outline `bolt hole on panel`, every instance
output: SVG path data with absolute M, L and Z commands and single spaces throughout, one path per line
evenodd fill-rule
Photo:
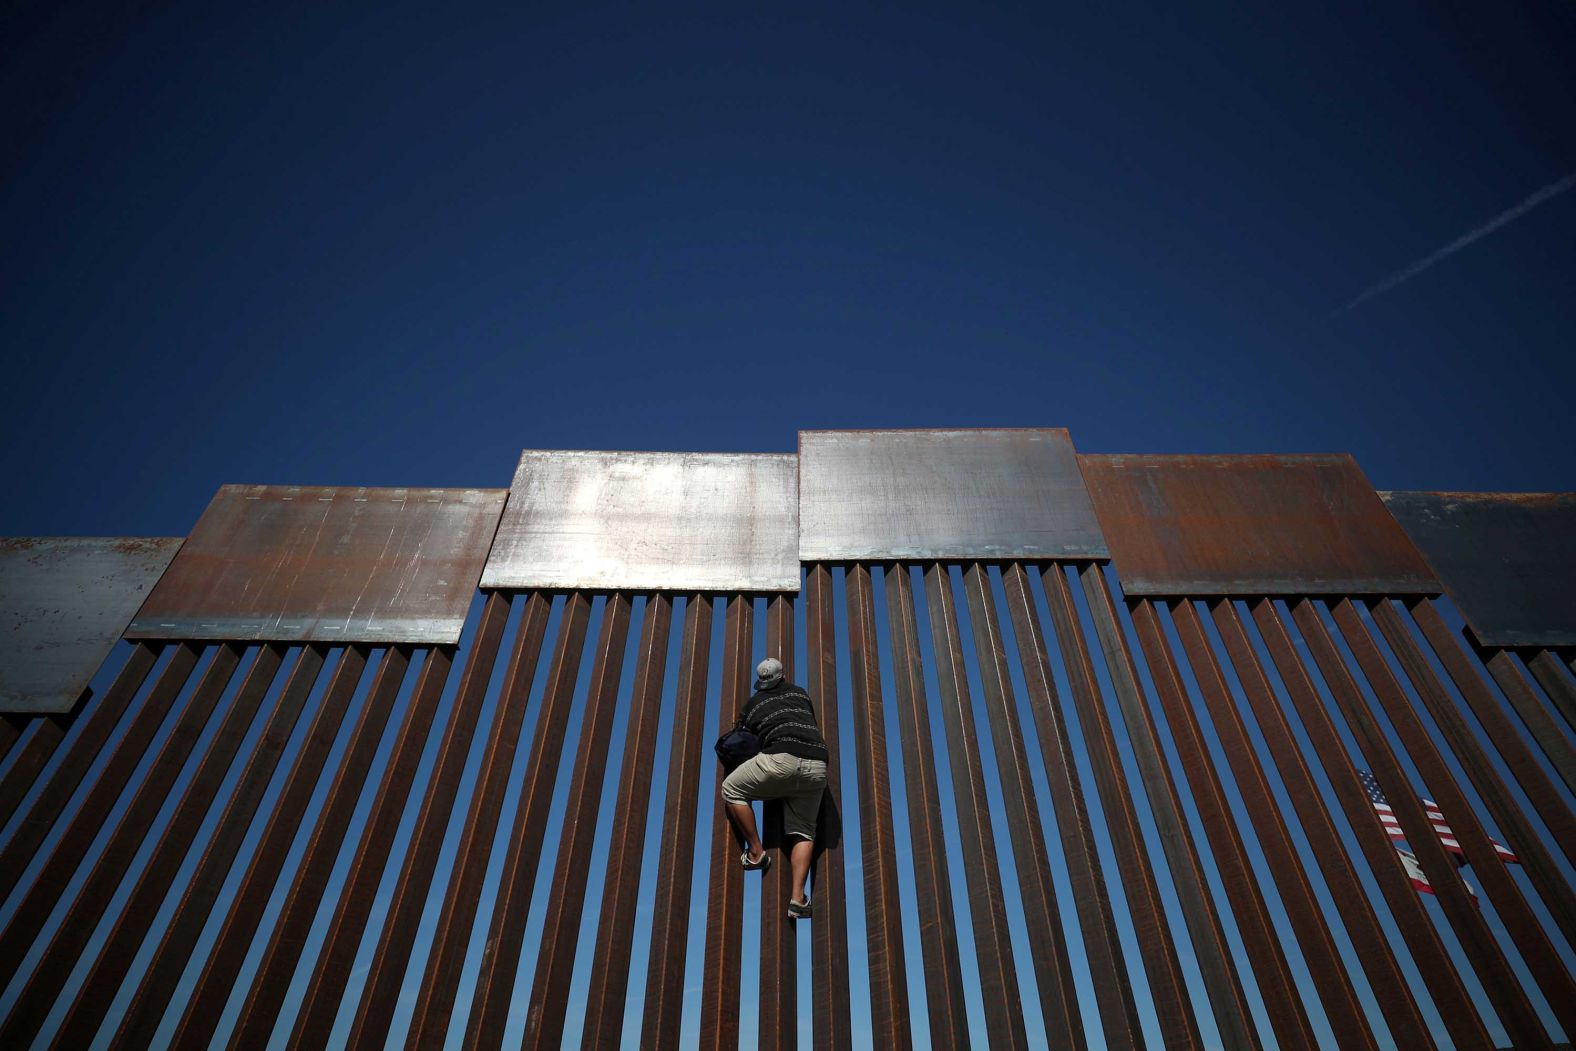
M 457 642 L 506 498 L 504 490 L 228 485 L 221 487 L 126 633 L 131 638 L 260 640 L 294 642 L 451 645 Z

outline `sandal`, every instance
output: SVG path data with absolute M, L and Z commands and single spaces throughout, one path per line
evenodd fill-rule
M 790 900 L 787 907 L 788 916 L 792 919 L 806 919 L 812 916 L 812 904 L 807 894 L 803 902 Z
M 760 858 L 752 862 L 749 851 L 747 849 L 740 857 L 742 867 L 749 871 L 760 871 L 764 872 L 769 869 L 772 862 L 771 855 L 763 850 Z

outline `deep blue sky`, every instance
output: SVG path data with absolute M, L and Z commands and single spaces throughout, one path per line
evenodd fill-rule
M 520 447 L 789 450 L 802 426 L 1066 425 L 1086 451 L 1353 451 L 1380 487 L 1576 489 L 1571 380 L 1576 379 L 1576 192 L 1564 195 L 1355 310 L 1324 320 L 1363 290 L 1576 169 L 1576 7 L 1540 0 L 1524 5 L 1359 4 L 1189 11 L 1092 5 L 1026 14 L 969 6 L 914 14 L 830 8 L 742 14 L 734 10 L 479 11 L 384 4 L 369 12 L 147 3 L 106 15 L 63 3 L 29 3 L 1 17 L 0 333 L 7 362 L 0 412 L 10 477 L 0 533 L 184 533 L 221 482 L 506 486 Z

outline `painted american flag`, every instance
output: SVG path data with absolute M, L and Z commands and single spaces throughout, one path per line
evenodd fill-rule
M 1366 770 L 1358 770 L 1359 777 L 1381 823 L 1388 835 L 1395 840 L 1405 840 L 1405 833 L 1374 776 Z M 1420 799 L 1426 814 L 1438 836 L 1441 845 L 1464 861 L 1465 854 L 1439 808 L 1438 804 L 1428 799 Z M 1509 848 L 1491 839 L 1499 858 L 1506 863 L 1517 863 L 1519 859 Z

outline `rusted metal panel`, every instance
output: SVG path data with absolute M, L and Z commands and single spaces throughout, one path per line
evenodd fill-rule
M 1137 596 L 1209 597 L 1218 595 L 1389 594 L 1435 594 L 1440 589 L 1426 562 L 1390 515 L 1350 455 L 1216 456 L 1084 455 L 1079 458 L 1126 594 Z
M 552 602 L 551 596 L 535 591 L 525 598 L 523 612 L 512 646 L 453 869 L 443 897 L 443 905 L 406 1042 L 408 1048 L 440 1046 L 449 1030 L 463 967 L 483 889 L 486 872 L 543 644 Z
M 1297 744 L 1285 710 L 1273 691 L 1263 666 L 1231 599 L 1212 602 L 1210 611 L 1266 743 L 1357 956 L 1382 1011 L 1383 1020 L 1398 1047 L 1432 1048 L 1436 1044 L 1358 877 L 1352 861 L 1323 802 L 1305 758 Z
M 99 668 L 181 546 L 181 538 L 117 538 L 39 537 L 0 539 L 0 712 L 31 713 L 67 713 L 76 705 Z
M 681 641 L 679 677 L 676 686 L 666 799 L 684 802 L 664 808 L 662 846 L 658 858 L 650 946 L 640 1046 L 647 1051 L 674 1051 L 679 1045 L 697 813 L 688 801 L 699 799 L 702 768 L 706 759 L 705 706 L 711 632 L 712 600 L 692 594 L 686 601 L 685 622 Z
M 1576 682 L 1555 653 L 1548 649 L 1540 649 L 1526 658 L 1529 669 L 1549 700 L 1560 713 L 1571 728 L 1576 729 Z
M 938 1047 L 967 1047 L 970 1041 L 950 879 L 948 853 L 942 813 L 912 582 L 908 565 L 889 565 L 884 572 L 888 622 L 912 846 L 915 887 L 931 1044 Z
M 35 716 L 30 720 L 34 725 L 32 731 L 21 745 L 0 779 L 0 828 L 6 825 L 34 783 L 39 773 L 48 763 L 64 737 L 72 717 L 48 714 Z
M 1480 643 L 1486 646 L 1576 646 L 1576 493 L 1381 492 L 1388 508 L 1424 554 Z
M 871 1036 L 876 1046 L 898 1048 L 911 1046 L 912 1040 L 898 886 L 895 836 L 888 780 L 888 765 L 871 576 L 868 566 L 858 563 L 847 571 L 845 586 L 854 731 L 864 883 L 864 906 L 869 962 Z
M 482 579 L 483 587 L 707 591 L 797 591 L 800 583 L 797 558 L 798 508 L 796 458 L 791 455 L 526 450 L 521 456 L 505 512 Z
M 501 489 L 417 489 L 227 485 L 220 488 L 126 633 L 132 638 L 272 640 L 293 642 L 457 644 L 507 494 Z
M 967 882 L 970 912 L 987 1035 L 991 1048 L 1027 1048 L 1028 1043 L 993 831 L 955 596 L 947 567 L 933 562 L 924 567 L 925 589 L 945 733 L 963 857 L 977 868 Z
M 1047 1040 L 1080 1049 L 1088 1046 L 1053 882 L 1050 861 L 1012 686 L 1005 645 L 986 567 L 977 562 L 966 565 L 964 584 L 985 708 L 993 739 L 1029 945 Z
M 1107 550 L 1066 429 L 800 431 L 801 530 L 798 556 L 805 561 L 1106 557 Z
M 797 925 L 785 912 L 792 894 L 791 841 L 783 835 L 783 802 L 774 800 L 763 803 L 762 830 L 763 847 L 775 851 L 776 864 L 762 876 L 761 896 L 758 1037 L 758 1051 L 780 1051 L 797 1047 Z M 779 658 L 790 681 L 796 681 L 794 657 L 794 613 L 792 596 L 775 594 L 768 602 L 766 656 Z
M 1503 649 L 1486 649 L 1478 647 L 1477 654 L 1510 704 L 1521 718 L 1529 733 L 1543 751 L 1568 788 L 1576 793 L 1576 745 L 1538 693 L 1525 668 L 1511 651 Z
M 641 880 L 655 747 L 658 731 L 672 620 L 672 600 L 664 594 L 648 596 L 643 616 L 631 698 L 631 708 L 619 778 L 620 785 L 608 855 L 610 859 L 599 917 L 582 1042 L 584 1047 L 613 1047 L 621 1044 L 638 904 L 645 892 Z M 673 809 L 684 811 L 675 798 Z

